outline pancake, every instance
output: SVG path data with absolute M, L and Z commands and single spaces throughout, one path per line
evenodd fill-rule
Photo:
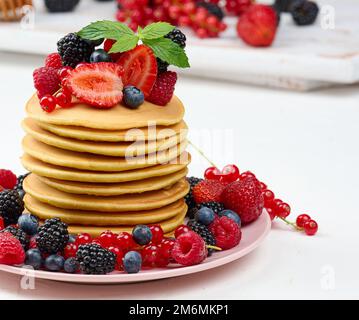
M 161 140 L 181 133 L 180 132 L 189 130 L 184 120 L 176 124 L 168 126 L 147 127 L 118 131 L 113 131 L 74 126 L 67 126 L 55 125 L 38 121 L 36 124 L 43 129 L 53 133 L 58 136 L 80 140 L 91 141 L 117 142 L 124 141 Z
M 61 149 L 47 145 L 27 135 L 23 140 L 22 145 L 25 152 L 31 156 L 42 161 L 50 164 L 83 170 L 96 171 L 105 171 L 109 172 L 116 171 L 124 171 L 148 167 L 159 164 L 176 161 L 177 157 L 184 151 L 189 141 L 185 140 L 176 146 L 164 151 L 162 151 L 139 157 L 130 157 L 129 159 L 116 157 L 110 157 L 85 153 L 80 153 Z
M 37 95 L 33 95 L 26 105 L 26 111 L 29 117 L 37 121 L 58 125 L 80 126 L 83 127 L 108 130 L 121 130 L 125 129 L 147 127 L 149 123 L 166 126 L 172 125 L 182 121 L 184 114 L 184 108 L 182 103 L 175 95 L 165 107 L 159 106 L 146 101 L 137 109 L 133 110 L 122 105 L 118 105 L 107 110 L 95 108 L 85 104 L 80 103 L 75 105 L 71 108 L 58 108 L 49 115 L 41 109 Z
M 134 212 L 124 212 L 107 214 L 91 211 L 80 211 L 65 209 L 54 207 L 39 201 L 27 194 L 24 199 L 27 210 L 38 217 L 42 220 L 58 217 L 67 224 L 87 225 L 96 226 L 109 226 L 130 225 L 155 223 L 170 219 L 175 216 L 182 214 L 186 207 L 184 200 L 179 200 L 167 206 L 157 209 Z
M 109 212 L 138 211 L 149 210 L 159 208 L 170 204 L 184 197 L 189 192 L 189 184 L 184 178 L 169 188 L 153 191 L 146 192 L 139 194 L 130 194 L 108 197 L 100 197 L 84 195 L 77 195 L 63 192 L 48 186 L 33 174 L 31 174 L 24 179 L 23 186 L 26 193 L 38 200 L 56 207 L 67 209 L 86 210 L 90 211 Z
M 108 196 L 113 196 L 126 194 L 141 193 L 165 188 L 174 184 L 186 176 L 188 172 L 187 168 L 168 175 L 158 177 L 154 177 L 142 180 L 118 183 L 114 184 L 104 183 L 88 183 L 69 181 L 60 180 L 37 176 L 41 181 L 53 188 L 68 193 L 90 195 L 107 197 Z
M 183 161 L 180 160 L 180 156 L 175 162 L 179 164 L 167 164 L 157 165 L 142 169 L 118 172 L 105 172 L 85 171 L 52 165 L 41 161 L 26 154 L 25 153 L 21 159 L 22 164 L 28 171 L 40 176 L 44 177 L 70 181 L 97 183 L 115 183 L 133 181 L 155 177 L 159 177 L 183 170 L 190 162 L 190 154 L 183 152 Z
M 109 230 L 115 233 L 126 232 L 132 233 L 133 226 L 93 226 L 73 225 L 69 225 L 68 229 L 70 234 L 88 233 L 92 236 L 95 237 L 99 236 L 102 232 Z M 166 236 L 171 236 L 173 231 L 179 226 L 183 224 L 187 209 L 186 207 L 181 214 L 179 214 L 168 220 L 163 221 L 159 223 L 161 226 Z
M 168 149 L 175 146 L 183 140 L 185 139 L 187 132 L 183 131 L 181 134 L 175 135 L 166 139 L 159 140 L 128 142 L 107 142 L 85 141 L 61 137 L 54 134 L 39 127 L 32 119 L 28 118 L 22 122 L 22 126 L 26 133 L 27 133 L 35 139 L 48 145 L 67 150 L 101 155 L 123 157 L 130 152 L 134 155 L 143 155 Z

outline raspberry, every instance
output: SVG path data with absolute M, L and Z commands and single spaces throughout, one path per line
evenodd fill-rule
M 185 266 L 189 266 L 201 263 L 207 256 L 207 252 L 206 245 L 204 241 L 201 236 L 191 230 L 180 235 L 176 240 L 171 253 L 172 258 L 178 263 Z
M 17 182 L 17 178 L 15 174 L 11 171 L 9 170 L 1 169 L 0 172 L 0 186 L 1 186 L 5 189 L 12 189 L 16 186 Z
M 40 98 L 48 94 L 52 95 L 54 93 L 59 89 L 60 81 L 58 74 L 57 69 L 56 69 L 52 67 L 43 67 L 36 69 L 33 73 L 33 75 L 34 85 L 38 92 L 38 95 Z
M 237 223 L 233 220 L 225 216 L 219 217 L 221 218 L 216 218 L 213 222 L 209 227 L 209 231 L 210 230 L 214 236 L 216 241 L 216 245 L 224 250 L 230 249 L 238 245 L 241 239 L 241 231 Z
M 224 204 L 226 208 L 232 210 L 237 213 L 240 217 L 243 224 L 249 223 L 255 220 L 259 217 L 262 212 L 264 205 L 264 201 L 263 196 L 260 185 L 257 179 L 250 177 L 234 182 L 228 185 L 224 190 L 222 195 L 222 199 Z
M 158 76 L 151 92 L 147 100 L 157 105 L 165 106 L 171 99 L 172 98 L 177 80 L 177 75 L 175 72 L 167 71 L 158 75 Z
M 193 189 L 192 191 L 194 200 L 198 204 L 205 202 L 223 202 L 220 200 L 222 200 L 221 196 L 226 184 L 220 181 L 214 180 L 204 180 L 196 185 Z
M 11 233 L 5 232 L 0 234 L 0 262 L 1 264 L 12 265 L 22 264 L 25 260 L 25 253 L 23 248 L 19 240 L 14 237 Z
M 25 232 L 22 230 L 16 227 L 12 226 L 9 226 L 7 227 L 1 231 L 0 232 L 0 233 L 7 232 L 11 234 L 17 239 L 19 240 L 24 249 L 26 251 L 29 245 L 29 239 Z
M 61 57 L 58 53 L 52 53 L 48 55 L 45 60 L 45 67 L 51 67 L 56 69 L 60 69 L 63 67 Z

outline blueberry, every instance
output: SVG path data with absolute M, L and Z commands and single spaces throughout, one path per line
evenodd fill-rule
M 126 253 L 123 259 L 123 264 L 124 270 L 128 273 L 137 273 L 140 271 L 142 263 L 142 258 L 140 254 L 138 252 L 134 251 L 130 251 Z
M 97 49 L 92 53 L 90 57 L 90 61 L 91 63 L 104 62 L 112 62 L 112 60 L 110 56 L 105 50 L 101 49 Z
M 133 238 L 136 243 L 141 245 L 145 245 L 149 243 L 152 239 L 152 233 L 149 227 L 145 225 L 139 225 L 135 226 L 132 232 Z
M 124 96 L 123 99 L 124 102 L 126 106 L 132 109 L 135 109 L 139 107 L 144 101 L 144 95 L 142 91 L 134 86 L 126 86 L 123 91 Z
M 59 271 L 63 269 L 65 260 L 62 256 L 55 254 L 49 256 L 45 259 L 45 263 L 44 264 L 46 269 L 50 271 Z
M 69 238 L 68 243 L 75 243 L 76 239 L 76 236 L 72 235 L 69 235 Z
M 40 268 L 42 264 L 42 258 L 40 250 L 36 249 L 28 249 L 30 250 L 26 251 L 25 265 L 27 265 L 32 266 L 35 270 L 40 269 Z
M 235 212 L 231 210 L 224 210 L 219 213 L 219 216 L 225 216 L 233 220 L 240 226 L 241 226 L 241 220 L 238 214 Z
M 25 195 L 25 191 L 22 189 L 17 191 L 19 192 L 18 193 L 21 199 L 23 199 Z
M 67 259 L 64 264 L 64 271 L 68 273 L 75 273 L 79 268 L 79 266 L 77 260 L 73 257 L 71 257 Z
M 214 221 L 215 215 L 214 211 L 212 209 L 205 207 L 201 207 L 195 214 L 195 220 L 205 225 L 208 225 Z
M 19 227 L 27 234 L 31 236 L 36 234 L 37 233 L 39 224 L 38 219 L 37 217 L 31 214 L 24 214 L 19 217 L 18 222 Z

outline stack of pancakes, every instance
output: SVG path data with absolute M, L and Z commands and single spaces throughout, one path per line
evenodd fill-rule
M 49 114 L 42 111 L 37 97 L 33 95 L 26 107 L 27 117 L 22 124 L 26 134 L 22 144 L 24 151 L 22 162 L 25 168 L 32 173 L 24 180 L 24 188 L 26 195 L 24 199 L 26 208 L 42 220 L 55 217 L 59 217 L 68 224 L 70 233 L 87 232 L 95 236 L 106 230 L 110 230 L 114 232 L 131 231 L 135 224 L 160 224 L 166 233 L 170 233 L 179 225 L 183 223 L 187 208 L 183 198 L 189 192 L 189 186 L 185 178 L 190 160 L 190 155 L 185 151 L 187 144 L 187 126 L 183 120 L 184 108 L 178 97 L 174 97 L 167 106 L 162 107 L 146 102 L 137 109 L 133 110 L 120 105 L 110 109 L 97 109 L 81 103 L 67 109 L 57 109 Z

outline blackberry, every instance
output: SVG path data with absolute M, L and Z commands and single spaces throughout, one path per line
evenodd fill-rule
M 203 180 L 203 179 L 195 177 L 188 177 L 187 180 L 190 185 L 190 190 L 186 196 L 184 198 L 188 207 L 188 211 L 192 209 L 197 207 L 192 195 L 192 191 L 193 187 Z
M 192 230 L 193 231 L 200 235 L 207 245 L 215 246 L 216 245 L 216 241 L 214 236 L 205 225 L 202 224 L 193 219 L 192 219 L 188 221 L 187 226 L 191 228 Z M 209 248 L 208 251 L 208 256 L 209 256 L 213 253 L 214 249 Z
M 86 244 L 80 246 L 76 254 L 76 258 L 79 264 L 81 271 L 86 274 L 106 274 L 111 272 L 115 269 L 116 259 L 116 255 L 113 253 L 103 248 L 97 244 Z
M 52 219 L 47 219 L 43 225 L 38 228 L 38 234 L 36 238 L 36 242 L 39 250 L 43 253 L 55 254 L 56 253 L 62 251 L 65 247 L 69 239 L 68 228 L 67 224 L 63 223 L 59 218 L 50 218 Z
M 300 26 L 309 25 L 310 25 L 314 23 L 317 17 L 319 12 L 319 8 L 318 6 L 315 2 L 303 0 L 296 0 L 291 4 L 290 8 L 290 12 L 292 16 L 295 23 Z
M 18 220 L 18 219 L 24 210 L 24 203 L 18 192 L 15 190 L 5 190 L 0 193 L 0 216 L 4 219 L 4 223 L 6 227 L 12 224 L 16 224 Z
M 19 240 L 25 251 L 27 250 L 29 243 L 29 239 L 24 231 L 20 229 L 13 226 L 9 226 L 4 229 L 0 231 L 0 233 L 4 232 L 8 232 L 12 234 L 13 236 Z
M 71 33 L 60 39 L 57 43 L 57 48 L 62 60 L 64 66 L 69 66 L 75 68 L 78 63 L 82 62 L 89 62 L 90 57 L 94 49 L 94 44 L 90 41 L 82 39 L 74 33 Z
M 209 2 L 202 1 L 197 3 L 197 7 L 202 7 L 206 9 L 209 13 L 215 16 L 221 21 L 222 21 L 224 17 L 224 13 L 223 11 L 217 4 Z
M 177 44 L 182 48 L 185 48 L 186 46 L 186 37 L 184 33 L 182 33 L 180 29 L 176 28 L 174 29 L 166 35 L 165 34 L 165 38 L 167 38 L 171 40 L 173 42 Z
M 66 12 L 73 11 L 74 9 L 78 4 L 80 0 L 45 0 L 45 5 L 47 9 L 51 12 Z
M 159 74 L 167 71 L 167 69 L 169 65 L 168 63 L 164 61 L 159 58 L 157 58 L 157 64 L 158 72 Z
M 17 177 L 17 186 L 16 184 L 15 189 L 19 194 L 20 198 L 24 199 L 25 192 L 23 188 L 23 182 L 25 178 L 30 174 L 28 172 L 27 174 L 21 175 Z
M 201 207 L 206 207 L 211 209 L 217 214 L 225 209 L 223 204 L 219 202 L 215 202 L 213 201 L 211 202 L 206 202 L 199 204 L 198 209 L 203 208 Z

